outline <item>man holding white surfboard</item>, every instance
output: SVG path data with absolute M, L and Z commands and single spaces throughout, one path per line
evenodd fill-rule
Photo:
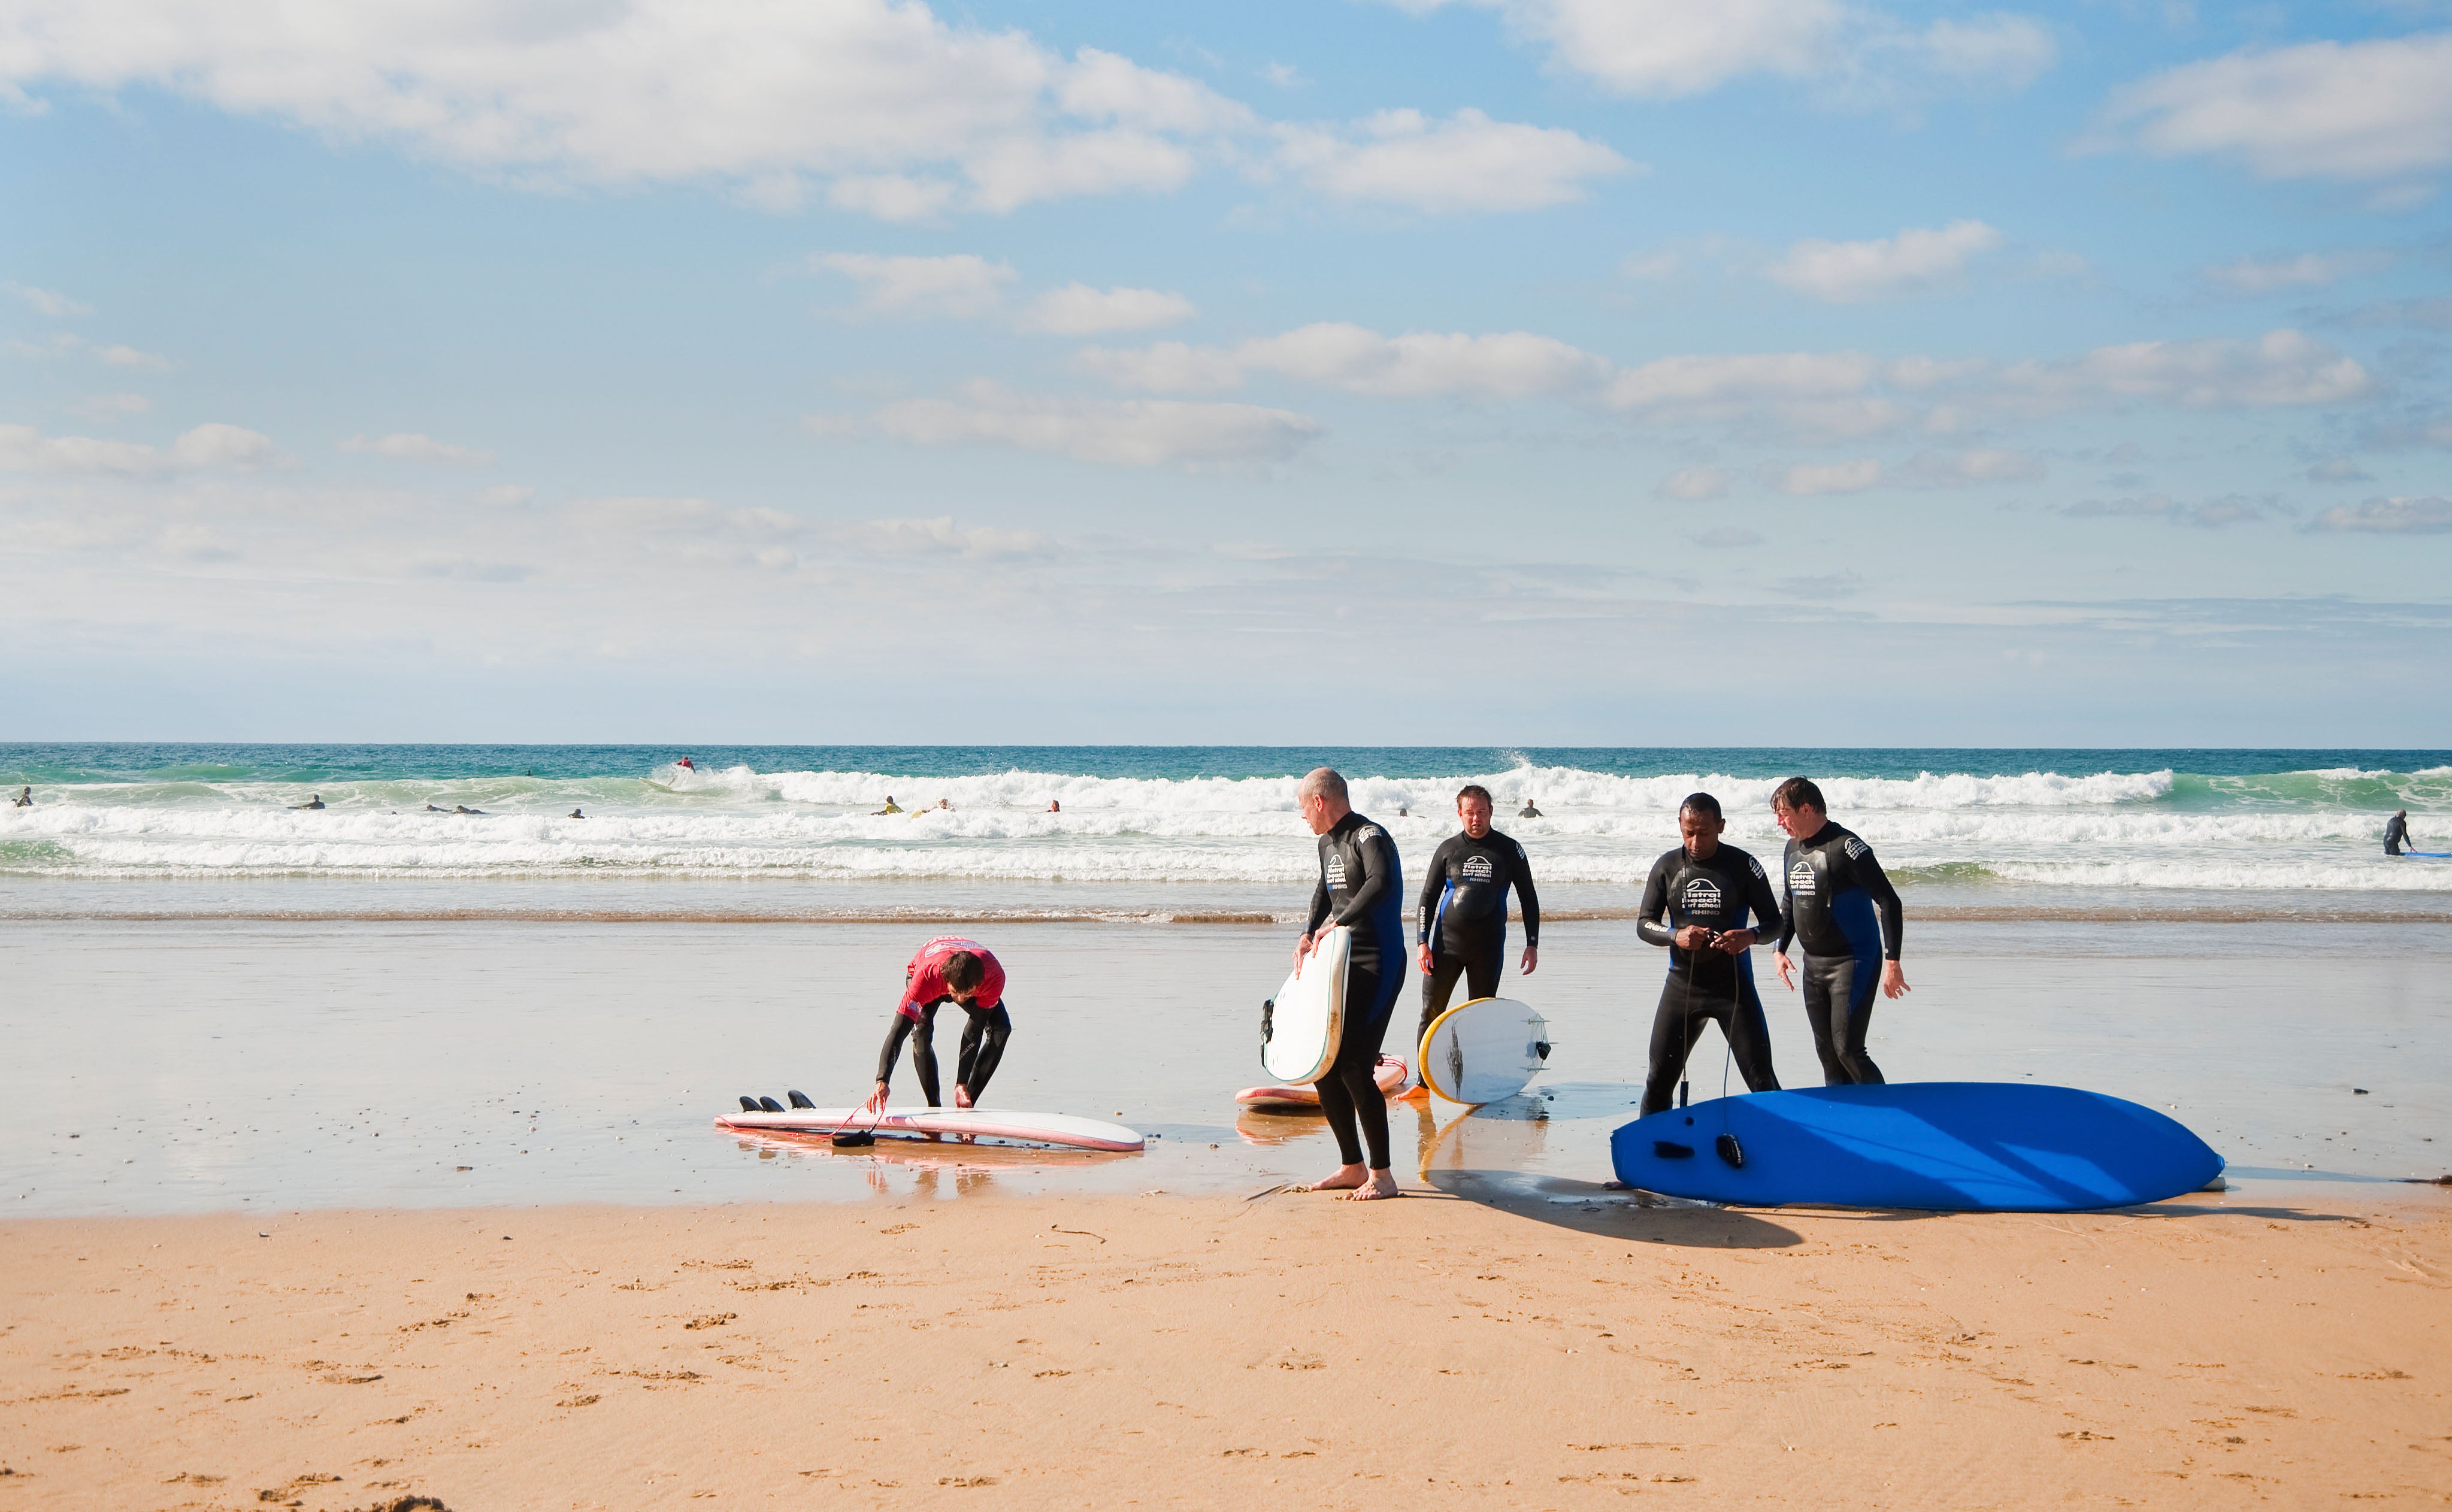
M 1302 1189 L 1338 1192 L 1351 1201 L 1393 1197 L 1399 1192 L 1391 1168 L 1386 1104 L 1374 1078 L 1379 1051 L 1406 970 L 1400 860 L 1386 830 L 1353 811 L 1344 778 L 1325 766 L 1309 773 L 1298 790 L 1298 806 L 1318 845 L 1320 868 L 1304 934 L 1293 952 L 1297 973 L 1327 930 L 1342 926 L 1348 933 L 1342 1020 L 1335 1058 L 1315 1084 L 1343 1163 L 1337 1172 Z
M 932 1032 L 938 1010 L 950 1001 L 967 1015 L 958 1064 L 955 1107 L 973 1108 L 999 1063 L 1013 1026 L 1002 1000 L 1006 973 L 994 955 L 975 941 L 947 935 L 927 941 L 906 966 L 906 986 L 880 1053 L 875 1090 L 863 1108 L 873 1111 L 886 1107 L 890 1078 L 905 1038 L 912 1041 L 914 1065 L 929 1108 L 939 1107 L 939 1085 Z
M 1446 1010 L 1459 975 L 1467 982 L 1468 1001 L 1495 995 L 1503 968 L 1509 890 L 1512 886 L 1523 911 L 1526 939 L 1518 969 L 1526 976 L 1535 972 L 1540 923 L 1538 899 L 1522 845 L 1492 827 L 1493 801 L 1486 787 L 1473 783 L 1460 790 L 1455 805 L 1463 831 L 1443 843 L 1431 858 L 1418 906 L 1418 965 L 1425 974 L 1422 1013 L 1415 1043 Z

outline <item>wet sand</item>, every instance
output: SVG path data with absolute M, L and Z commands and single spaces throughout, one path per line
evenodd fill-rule
M 1078 1197 L 690 1208 L 568 1208 L 19 1221 L 0 1227 L 0 1508 L 367 1508 L 420 1493 L 454 1509 L 760 1506 L 1579 1506 L 1750 1502 L 1868 1506 L 2442 1504 L 2452 1486 L 2452 1218 L 2440 1204 L 2227 1205 L 2208 1195 L 2119 1215 L 1934 1218 L 1647 1207 L 1584 1186 L 1452 1170 L 1400 1201 L 1358 1208 L 1310 1196 Z

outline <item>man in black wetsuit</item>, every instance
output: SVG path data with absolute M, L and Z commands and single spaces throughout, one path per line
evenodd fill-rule
M 1393 840 L 1383 828 L 1352 811 L 1344 778 L 1331 768 L 1309 773 L 1298 791 L 1298 806 L 1317 840 L 1320 868 L 1304 934 L 1293 952 L 1297 971 L 1325 928 L 1339 924 L 1350 929 L 1343 1022 L 1335 1059 L 1315 1085 L 1344 1165 L 1334 1175 L 1300 1189 L 1340 1192 L 1353 1201 L 1397 1196 L 1391 1167 L 1386 1102 L 1374 1080 L 1378 1054 L 1405 971 L 1400 862 Z
M 1783 923 L 1773 964 L 1783 986 L 1795 986 L 1787 949 L 1792 938 L 1803 945 L 1803 992 L 1811 1030 L 1828 1085 L 1880 1084 L 1885 1079 L 1865 1050 L 1876 984 L 1884 996 L 1895 998 L 1909 991 L 1899 961 L 1904 908 L 1870 849 L 1849 831 L 1829 822 L 1819 787 L 1800 776 L 1784 781 L 1772 795 L 1774 817 L 1790 838 L 1785 853 Z
M 1683 843 L 1656 859 L 1648 879 L 1638 913 L 1637 933 L 1648 943 L 1670 948 L 1670 967 L 1652 1026 L 1648 1076 L 1638 1116 L 1670 1109 L 1693 1044 L 1707 1019 L 1718 1023 L 1750 1091 L 1777 1090 L 1767 1023 L 1750 968 L 1750 947 L 1781 916 L 1764 871 L 1754 856 L 1719 841 L 1726 820 L 1714 795 L 1699 792 L 1686 797 L 1677 815 Z M 1749 912 L 1761 929 L 1747 925 Z
M 1460 790 L 1455 806 L 1464 830 L 1442 843 L 1431 860 L 1418 902 L 1417 963 L 1425 974 L 1422 1010 L 1415 1044 L 1447 1007 L 1459 975 L 1467 982 L 1468 1001 L 1495 995 L 1503 966 L 1509 888 L 1513 886 L 1523 910 L 1526 939 L 1518 969 L 1528 976 L 1536 970 L 1539 925 L 1538 898 L 1522 846 L 1491 827 L 1494 804 L 1487 789 L 1475 783 Z
M 2398 812 L 2387 820 L 2383 836 L 2384 854 L 2397 856 L 2403 854 L 2403 848 L 2411 838 L 2408 832 L 2405 809 Z

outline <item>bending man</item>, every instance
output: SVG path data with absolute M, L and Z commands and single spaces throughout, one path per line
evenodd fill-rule
M 1326 927 L 1343 926 L 1351 930 L 1341 1034 L 1335 1058 L 1315 1085 L 1343 1163 L 1336 1173 L 1303 1189 L 1342 1191 L 1353 1201 L 1396 1196 L 1391 1167 L 1386 1102 L 1375 1082 L 1376 1061 L 1405 971 L 1400 861 L 1386 830 L 1351 810 L 1346 781 L 1331 768 L 1309 773 L 1298 791 L 1298 805 L 1317 841 L 1320 871 L 1303 936 L 1293 952 L 1297 972 Z
M 1900 963 L 1903 909 L 1898 895 L 1868 846 L 1851 832 L 1829 822 L 1819 787 L 1802 776 L 1783 781 L 1772 796 L 1774 817 L 1790 838 L 1786 848 L 1784 888 L 1786 906 L 1774 963 L 1781 984 L 1794 986 L 1787 949 L 1792 938 L 1803 946 L 1803 992 L 1809 1019 L 1828 1085 L 1880 1084 L 1885 1079 L 1865 1050 L 1875 989 L 1893 1000 L 1908 991 Z
M 1726 821 L 1716 797 L 1699 791 L 1686 797 L 1677 815 L 1682 843 L 1654 861 L 1642 896 L 1636 932 L 1648 943 L 1670 948 L 1670 966 L 1657 1009 L 1651 1040 L 1649 1071 L 1638 1115 L 1668 1109 L 1704 1021 L 1718 1024 L 1750 1091 L 1778 1090 L 1765 1012 L 1753 982 L 1750 951 L 1763 931 L 1780 922 L 1780 914 L 1764 871 L 1752 855 L 1719 841 Z M 1761 928 L 1747 925 L 1749 913 Z
M 1522 906 L 1527 941 L 1518 967 L 1528 976 L 1536 970 L 1539 925 L 1538 899 L 1521 844 L 1491 827 L 1494 805 L 1487 789 L 1475 783 L 1460 790 L 1455 807 L 1464 830 L 1442 844 L 1432 857 L 1418 903 L 1417 961 L 1424 973 L 1423 1005 L 1415 1044 L 1447 1007 L 1459 975 L 1467 982 L 1468 1001 L 1495 995 L 1502 971 L 1506 938 L 1508 892 L 1512 885 Z
M 2384 854 L 2397 856 L 2403 854 L 2403 845 L 2411 840 L 2407 824 L 2406 810 L 2396 812 L 2386 822 L 2383 838 Z
M 949 1001 L 963 1010 L 967 1020 L 960 1044 L 954 1106 L 974 1107 L 999 1064 L 1013 1027 L 1002 999 L 1006 973 L 993 954 L 973 940 L 949 936 L 929 940 L 906 966 L 906 986 L 880 1056 L 875 1091 L 864 1107 L 872 1111 L 885 1108 L 891 1075 L 905 1038 L 912 1040 L 914 1065 L 928 1107 L 940 1107 L 938 1064 L 932 1046 L 936 1011 Z

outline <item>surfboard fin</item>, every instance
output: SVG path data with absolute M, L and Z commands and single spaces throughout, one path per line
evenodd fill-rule
M 761 1096 L 758 1100 L 759 1106 L 761 1110 L 771 1112 L 782 1112 L 786 1110 L 783 1106 L 771 1097 Z
M 1264 1000 L 1261 1030 L 1261 1034 L 1264 1046 L 1271 1042 L 1273 1033 L 1274 998 Z
M 795 1089 L 786 1092 L 790 1108 L 795 1109 L 813 1109 L 817 1105 L 804 1093 Z
M 1537 1040 L 1532 1043 L 1532 1048 L 1539 1059 L 1545 1061 L 1551 1051 L 1552 1047 L 1549 1042 Z
M 762 1110 L 757 1098 L 745 1095 L 739 1098 L 742 1107 L 742 1110 L 745 1112 L 758 1112 Z
M 1716 1137 L 1715 1148 L 1718 1156 L 1732 1168 L 1743 1168 L 1747 1162 L 1740 1143 L 1732 1133 L 1724 1132 Z
M 1691 1147 L 1671 1141 L 1657 1140 L 1652 1143 L 1655 1156 L 1665 1159 L 1687 1159 L 1691 1157 L 1693 1153 Z

